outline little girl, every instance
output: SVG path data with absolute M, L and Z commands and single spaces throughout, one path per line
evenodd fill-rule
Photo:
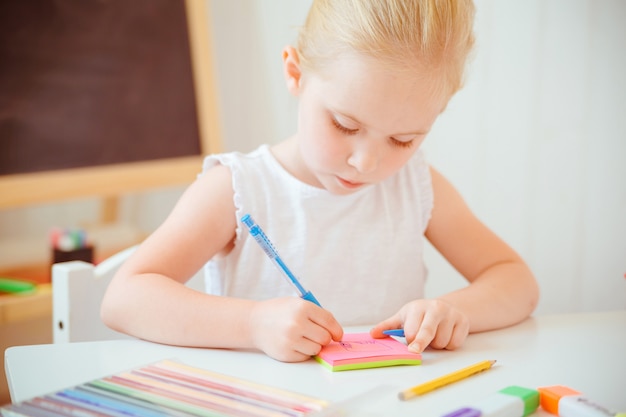
M 343 337 L 342 326 L 371 324 L 373 337 L 383 337 L 383 330 L 403 328 L 411 351 L 420 352 L 427 347 L 452 350 L 462 345 L 468 334 L 508 326 L 527 318 L 539 299 L 536 280 L 522 259 L 474 216 L 452 185 L 426 162 L 420 146 L 453 94 L 461 87 L 464 67 L 473 43 L 472 29 L 474 9 L 470 0 L 314 0 L 296 47 L 288 46 L 283 50 L 283 67 L 288 91 L 299 99 L 298 128 L 292 136 L 273 146 L 262 146 L 251 154 L 229 153 L 207 156 L 201 176 L 187 189 L 166 221 L 145 241 L 114 277 L 102 304 L 102 319 L 113 329 L 156 342 L 179 345 L 224 348 L 256 348 L 281 361 L 302 361 L 318 353 L 322 346 Z M 423 299 L 426 270 L 423 259 L 424 237 L 467 279 L 469 286 L 434 299 Z M 297 297 L 240 221 L 245 214 L 250 214 L 274 243 L 284 261 L 324 308 Z M 207 276 L 207 293 L 199 293 L 182 285 L 203 266 Z

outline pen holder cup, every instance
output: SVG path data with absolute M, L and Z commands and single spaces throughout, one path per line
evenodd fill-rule
M 93 255 L 94 249 L 92 245 L 83 247 L 71 250 L 61 250 L 57 248 L 53 248 L 53 257 L 52 264 L 56 263 L 72 261 L 78 260 L 86 262 L 93 263 Z

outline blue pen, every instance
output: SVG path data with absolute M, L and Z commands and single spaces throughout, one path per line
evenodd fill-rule
M 263 231 L 255 222 L 249 214 L 245 214 L 240 220 L 248 227 L 250 233 L 277 268 L 287 280 L 287 281 L 293 285 L 303 299 L 307 300 L 316 304 L 321 307 L 321 305 L 311 292 L 304 289 L 304 288 L 296 277 L 285 264 L 272 244 Z
M 392 336 L 405 337 L 404 330 L 402 329 L 395 329 L 391 330 L 384 330 L 383 333 L 387 335 Z

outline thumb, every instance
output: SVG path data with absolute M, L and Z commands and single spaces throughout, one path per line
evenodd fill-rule
M 322 313 L 318 316 L 309 317 L 311 320 L 325 329 L 330 333 L 332 340 L 337 341 L 341 341 L 343 337 L 344 331 L 341 325 L 337 321 L 333 315 L 327 310 L 320 308 L 317 310 Z
M 385 330 L 397 329 L 402 328 L 403 323 L 397 315 L 395 315 L 385 320 L 384 320 L 373 327 L 370 331 L 370 335 L 374 338 L 383 338 L 388 336 L 383 333 L 384 329 Z

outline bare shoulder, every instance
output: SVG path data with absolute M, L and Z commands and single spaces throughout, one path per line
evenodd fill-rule
M 460 272 L 471 281 L 489 266 L 504 261 L 519 260 L 517 254 L 473 213 L 461 195 L 451 183 L 440 173 L 431 167 L 434 201 L 433 211 L 426 232 L 426 237 L 441 254 Z
M 434 200 L 433 216 L 461 216 L 472 215 L 463 198 L 447 178 L 444 177 L 441 173 L 431 166 L 430 170 L 432 181 Z
M 184 192 L 167 218 L 156 231 L 145 240 L 134 259 L 133 266 L 136 271 L 147 271 L 160 273 L 182 281 L 190 276 L 215 255 L 226 252 L 231 246 L 235 236 L 236 226 L 236 218 L 230 169 L 222 165 L 217 165 L 200 175 Z
M 221 241 L 225 235 L 234 235 L 236 225 L 231 170 L 227 167 L 220 164 L 209 169 L 196 179 L 187 189 L 177 204 L 172 214 L 177 220 L 177 226 L 183 226 L 190 233 L 198 233 L 199 230 L 205 236 L 219 237 Z
M 432 181 L 433 193 L 433 208 L 431 216 L 426 232 L 426 236 L 435 246 L 442 245 L 453 236 L 458 236 L 462 231 L 470 232 L 474 232 L 479 222 L 470 209 L 461 195 L 448 179 L 444 177 L 441 173 L 431 166 L 430 169 Z

